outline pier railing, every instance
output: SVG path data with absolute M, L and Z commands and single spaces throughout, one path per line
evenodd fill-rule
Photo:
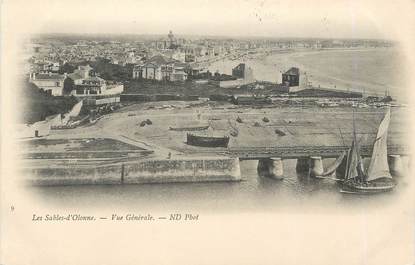
M 291 159 L 303 157 L 316 156 L 320 156 L 326 158 L 333 158 L 337 157 L 349 149 L 349 146 L 291 146 L 289 147 L 248 147 L 228 148 L 227 152 L 229 156 L 238 157 L 242 160 L 258 159 L 262 158 L 273 157 L 279 157 L 287 159 Z M 405 155 L 409 155 L 408 149 L 400 145 L 388 145 L 388 154 Z M 372 155 L 372 146 L 360 146 L 360 152 L 361 156 L 366 157 Z

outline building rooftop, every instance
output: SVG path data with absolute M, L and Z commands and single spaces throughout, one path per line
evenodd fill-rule
M 98 81 L 102 82 L 100 81 L 106 81 L 102 78 L 97 76 L 90 76 L 86 78 L 84 78 L 84 80 L 89 81 Z
M 70 73 L 72 74 L 68 74 L 68 77 L 72 79 L 72 80 L 76 80 L 81 79 L 84 77 L 82 76 L 78 73 Z
M 161 55 L 158 55 L 154 56 L 147 61 L 148 63 L 152 63 L 158 65 L 167 64 L 171 62 L 171 60 L 169 60 L 163 56 Z
M 49 73 L 43 74 L 45 73 L 38 73 L 40 74 L 36 74 L 35 77 L 36 80 L 63 80 L 65 79 L 64 75 L 57 74 L 53 73 Z
M 293 67 L 292 66 L 289 70 L 284 73 L 284 74 L 295 75 L 299 75 L 299 68 Z
M 89 71 L 93 69 L 93 68 L 88 65 L 84 65 L 86 66 L 78 66 L 78 69 L 84 71 Z

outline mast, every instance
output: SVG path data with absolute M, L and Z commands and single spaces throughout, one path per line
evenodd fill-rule
M 353 112 L 353 121 L 354 139 L 356 147 L 357 163 L 356 168 L 357 174 L 358 172 L 358 177 L 361 181 L 365 181 L 366 177 L 365 173 L 364 172 L 363 165 L 360 153 L 360 151 L 358 143 L 356 133 L 355 126 L 354 109 Z
M 355 112 L 354 107 L 352 113 L 353 117 L 352 115 L 353 119 L 353 140 L 356 144 L 357 147 L 356 137 L 355 122 Z
M 359 179 L 360 177 L 361 179 L 361 175 L 359 171 L 360 163 L 361 163 L 360 158 L 359 146 L 358 145 L 356 133 L 355 118 L 355 109 L 353 109 L 353 140 L 355 144 L 355 149 L 357 157 L 357 163 L 356 167 Z
M 348 179 L 357 178 L 362 181 L 364 180 L 364 175 L 361 161 L 359 149 L 357 141 L 356 130 L 354 113 L 354 109 L 353 111 L 353 138 L 352 145 L 348 153 L 347 159 L 346 174 L 345 178 Z
M 353 173 L 352 168 L 353 170 L 353 156 L 355 145 L 355 129 L 354 112 L 354 108 L 352 113 L 353 125 L 353 137 L 352 144 L 350 148 L 347 153 L 346 168 L 345 176 L 345 180 L 347 180 L 353 178 L 351 175 Z
M 347 152 L 346 168 L 345 175 L 344 179 L 347 180 L 349 179 L 349 175 L 351 159 L 351 150 L 350 148 Z

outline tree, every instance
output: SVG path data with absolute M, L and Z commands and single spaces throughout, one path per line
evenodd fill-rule
M 73 73 L 76 68 L 76 67 L 68 63 L 65 63 L 65 64 L 61 66 L 59 70 L 59 74 L 69 73 Z
M 43 119 L 48 116 L 61 113 L 66 113 L 77 103 L 77 99 L 74 97 L 56 97 L 49 95 L 45 92 L 44 92 L 35 85 L 33 83 L 25 82 L 23 86 L 20 88 L 21 106 L 21 110 L 22 116 L 20 117 L 24 123 L 32 123 Z
M 63 95 L 69 95 L 74 88 L 75 90 L 75 85 L 73 79 L 69 77 L 67 77 L 64 81 L 63 91 Z

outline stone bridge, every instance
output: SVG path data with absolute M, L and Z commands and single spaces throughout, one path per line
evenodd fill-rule
M 328 158 L 339 158 L 343 153 L 349 149 L 349 146 L 291 146 L 289 147 L 248 147 L 228 148 L 226 154 L 233 157 L 237 157 L 241 160 L 258 160 L 258 174 L 278 179 L 282 179 L 284 175 L 283 164 L 283 159 L 297 159 L 297 164 L 296 168 L 298 172 L 307 172 L 311 176 L 320 176 L 324 174 L 323 159 Z M 401 158 L 409 155 L 408 149 L 400 145 L 388 145 L 388 161 L 391 174 L 396 175 L 404 175 L 407 167 L 404 163 Z M 370 157 L 372 153 L 372 146 L 364 145 L 360 147 L 360 153 L 362 157 Z M 345 166 L 346 162 L 346 158 L 344 158 L 341 166 L 338 168 L 337 173 L 340 177 L 344 175 Z
M 246 147 L 230 148 L 227 150 L 227 154 L 233 157 L 237 157 L 241 160 L 255 160 L 267 158 L 278 157 L 284 159 L 294 159 L 306 157 L 317 156 L 324 158 L 334 158 L 339 157 L 342 153 L 350 148 L 349 146 L 286 146 L 284 147 Z M 409 151 L 401 145 L 388 145 L 388 155 L 409 155 Z M 367 157 L 371 156 L 372 150 L 372 146 L 367 146 L 359 146 L 361 157 Z

